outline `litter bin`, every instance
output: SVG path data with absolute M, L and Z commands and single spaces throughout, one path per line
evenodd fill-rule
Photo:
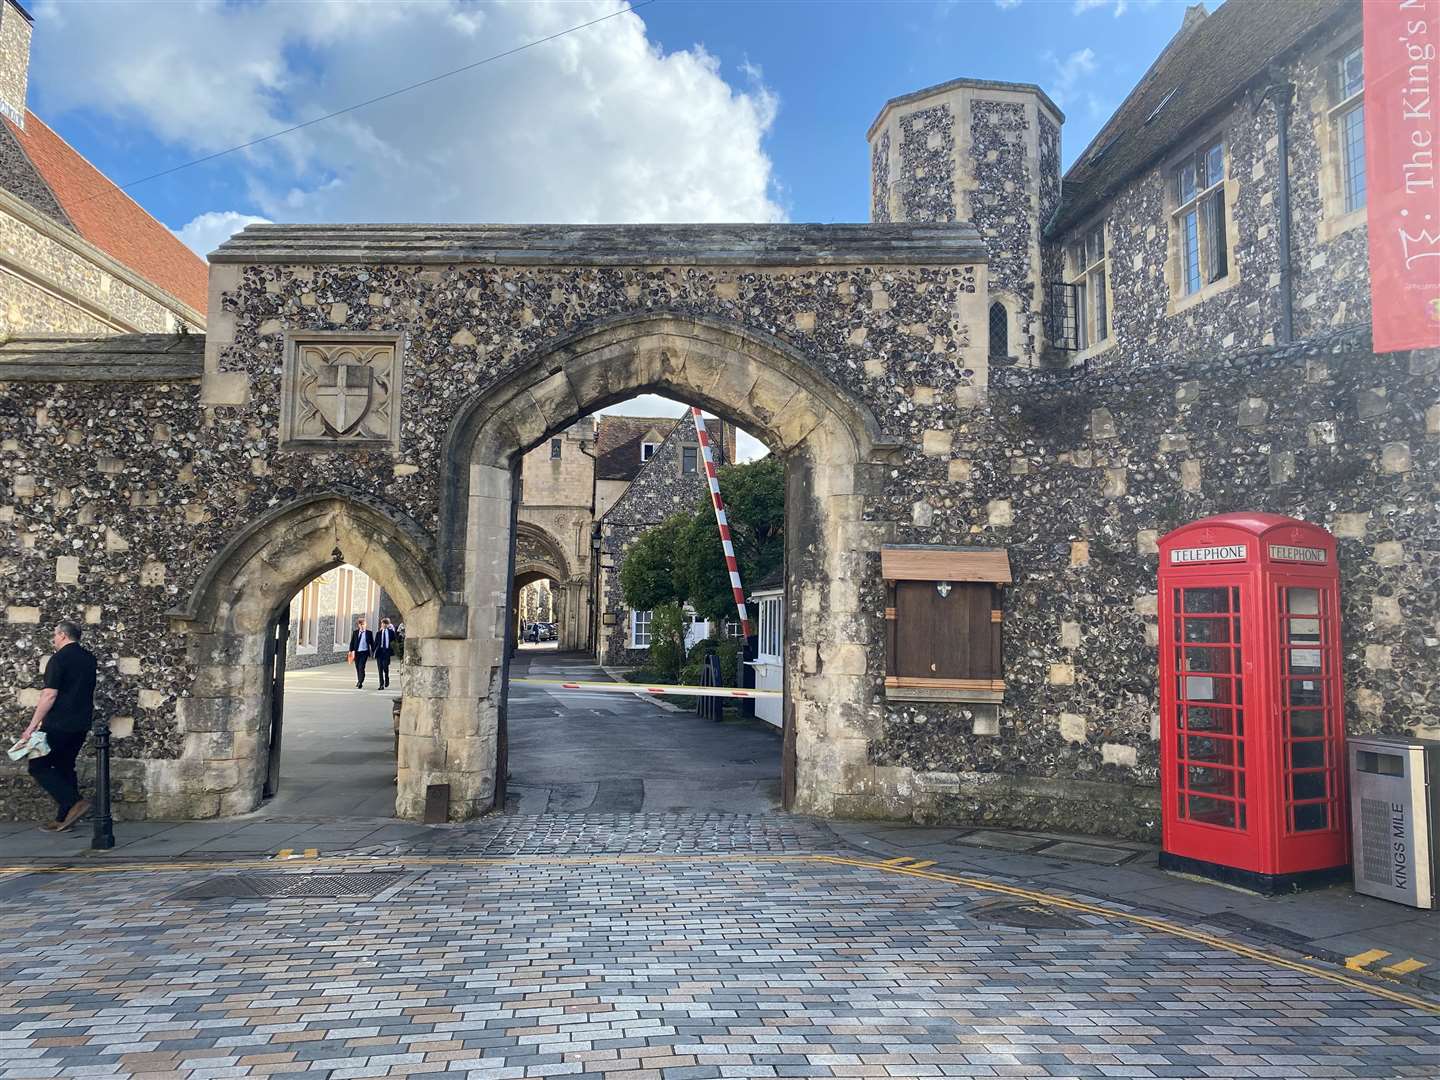
M 1436 907 L 1436 830 L 1440 823 L 1440 741 L 1381 737 L 1351 737 L 1348 741 L 1350 776 L 1354 885 L 1355 891 L 1423 909 Z

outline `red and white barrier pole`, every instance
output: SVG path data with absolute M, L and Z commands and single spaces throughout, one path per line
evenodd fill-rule
M 691 411 L 703 458 L 711 495 L 712 502 L 742 631 L 742 636 L 748 639 L 750 632 L 748 613 L 727 517 L 719 487 L 715 463 L 709 443 L 707 431 L 699 408 L 692 407 Z

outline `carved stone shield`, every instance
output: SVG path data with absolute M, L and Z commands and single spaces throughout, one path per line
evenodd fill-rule
M 310 391 L 314 406 L 330 433 L 341 436 L 354 432 L 364 420 L 373 404 L 374 372 L 370 366 L 360 362 L 353 353 L 342 352 L 318 371 L 318 378 Z

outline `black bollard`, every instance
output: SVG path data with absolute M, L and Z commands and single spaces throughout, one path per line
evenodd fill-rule
M 92 849 L 107 850 L 115 846 L 111 800 L 110 763 L 110 729 L 108 717 L 97 715 L 92 728 L 92 734 L 96 756 L 95 789 L 92 812 L 93 828 Z

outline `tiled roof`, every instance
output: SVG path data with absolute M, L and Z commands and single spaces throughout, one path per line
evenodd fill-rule
M 642 417 L 611 415 L 600 415 L 596 430 L 596 478 L 604 480 L 633 480 L 643 464 L 641 457 L 641 444 L 646 434 L 654 429 L 663 441 L 679 422 L 673 417 Z
M 1182 148 L 1179 144 L 1192 129 L 1227 105 L 1241 89 L 1264 72 L 1269 64 L 1342 12 L 1348 11 L 1359 25 L 1360 0 L 1229 0 L 1207 17 L 1198 5 L 1188 11 L 1179 32 L 1065 175 L 1060 210 L 1045 231 L 1057 239 L 1081 223 L 1136 174 L 1152 166 L 1162 155 Z
M 23 130 L 5 118 L 6 125 L 55 196 L 61 208 L 81 236 L 144 279 L 202 314 L 206 311 L 208 270 L 205 262 L 28 110 Z

